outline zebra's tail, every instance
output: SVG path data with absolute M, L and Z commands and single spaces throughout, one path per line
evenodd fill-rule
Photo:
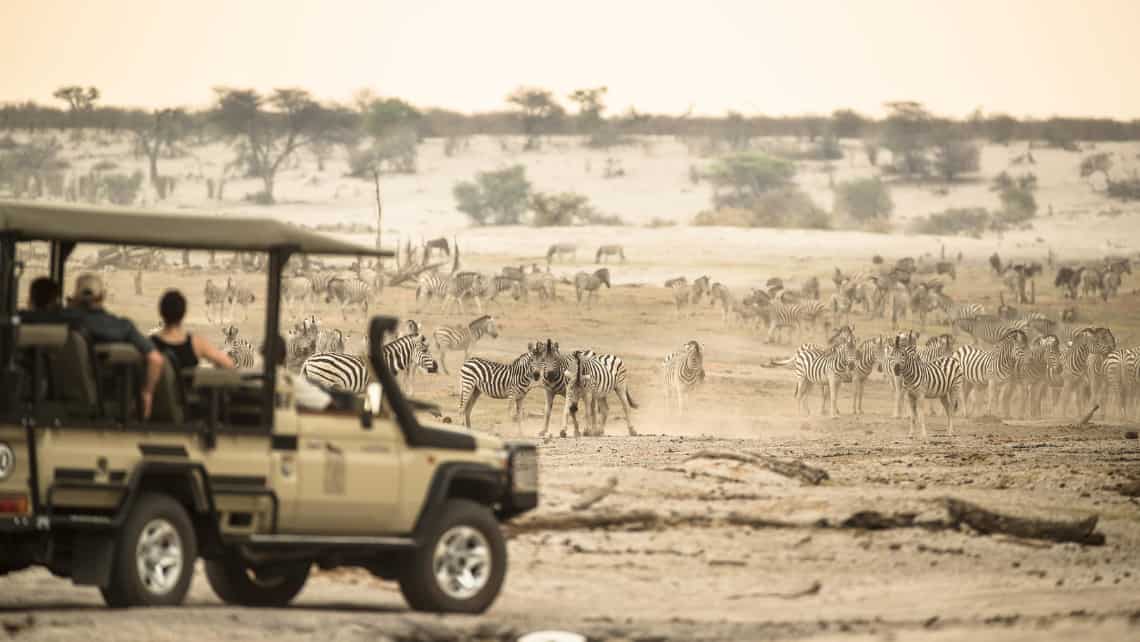
M 626 399 L 628 403 L 631 408 L 636 409 L 640 406 L 636 403 L 633 399 L 627 387 L 625 393 Z

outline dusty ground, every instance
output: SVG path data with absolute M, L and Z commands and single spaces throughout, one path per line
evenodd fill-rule
M 841 392 L 841 419 L 820 418 L 817 394 L 804 418 L 792 403 L 790 371 L 762 367 L 769 359 L 790 354 L 795 345 L 767 345 L 755 330 L 726 326 L 707 304 L 678 319 L 661 281 L 670 276 L 707 274 L 742 291 L 771 277 L 820 277 L 829 296 L 831 268 L 870 269 L 869 255 L 937 254 L 942 239 L 859 234 L 717 229 L 461 229 L 454 213 L 438 211 L 452 180 L 512 158 L 444 160 L 437 150 L 424 161 L 425 176 L 392 178 L 393 226 L 407 225 L 413 235 L 443 232 L 460 238 L 465 267 L 488 270 L 535 259 L 553 239 L 576 238 L 584 245 L 578 263 L 553 266 L 557 275 L 593 268 L 586 256 L 602 240 L 626 243 L 631 262 L 612 266 L 615 284 L 590 311 L 573 305 L 571 288 L 561 287 L 561 301 L 546 307 L 509 302 L 493 308 L 502 335 L 479 344 L 473 354 L 508 361 L 531 341 L 552 336 L 566 350 L 586 347 L 623 356 L 630 369 L 638 438 L 627 438 L 615 403 L 605 438 L 542 440 L 542 514 L 565 510 L 580 493 L 616 476 L 618 489 L 597 510 L 642 509 L 723 517 L 732 511 L 794 523 L 793 527 L 757 529 L 682 523 L 651 529 L 527 533 L 510 540 L 511 568 L 503 595 L 484 618 L 418 616 L 408 612 L 395 588 L 352 570 L 318 574 L 291 610 L 263 611 L 224 608 L 199 576 L 187 609 L 116 613 L 102 610 L 96 591 L 75 588 L 38 570 L 0 580 L 0 618 L 5 632 L 23 639 L 354 639 L 476 637 L 503 639 L 535 629 L 566 628 L 601 638 L 667 639 L 1020 640 L 1137 639 L 1140 635 L 1140 504 L 1112 487 L 1140 473 L 1140 442 L 1123 436 L 1137 427 L 1101 418 L 1082 430 L 1066 427 L 1074 418 L 1006 422 L 990 417 L 959 422 L 951 439 L 940 417 L 931 418 L 929 440 L 908 439 L 906 420 L 891 419 L 887 385 L 878 374 L 868 386 L 865 416 L 851 417 L 849 390 Z M 1041 152 L 1042 206 L 1055 199 L 1057 215 L 1006 239 L 946 240 L 951 255 L 962 249 L 967 260 L 948 293 L 995 308 L 1000 285 L 981 260 L 992 251 L 1042 261 L 1049 246 L 1063 259 L 1136 249 L 1136 209 L 1110 218 L 1095 215 L 1107 204 L 1074 177 L 1079 155 Z M 1038 544 L 957 531 L 910 528 L 874 531 L 828 528 L 861 509 L 938 518 L 947 495 L 1020 515 L 1060 519 L 1099 515 L 1106 545 Z M 205 278 L 225 281 L 227 272 L 205 270 L 205 255 L 194 255 L 199 271 L 144 274 L 142 297 L 133 295 L 130 274 L 110 273 L 114 308 L 147 329 L 157 321 L 156 298 L 169 286 L 190 294 L 190 327 L 221 344 L 220 326 L 205 320 L 201 294 Z M 343 204 L 328 195 L 344 178 L 311 182 L 312 168 L 298 168 L 283 197 L 311 201 L 248 211 L 308 222 L 371 222 L 367 190 Z M 707 378 L 683 418 L 663 407 L 657 367 L 662 357 L 692 338 L 705 345 Z M 705 195 L 654 193 L 646 170 L 630 173 L 641 189 L 578 177 L 609 210 L 625 207 L 615 194 L 625 193 L 641 219 L 660 212 L 676 220 L 705 204 Z M 699 449 L 753 451 L 805 462 L 828 471 L 830 481 L 812 487 L 746 466 L 686 459 Z M 1122 346 L 1140 341 L 1135 277 L 1126 277 L 1123 296 L 1107 304 L 1083 302 L 1081 315 L 1113 327 Z M 534 439 L 541 427 L 541 394 L 532 392 L 521 432 L 507 419 L 505 402 L 481 399 L 473 415 L 476 428 Z M 435 305 L 417 308 L 410 289 L 388 288 L 381 299 L 384 311 L 421 319 L 429 332 L 440 324 L 467 322 L 475 313 L 440 315 Z M 628 150 L 627 170 L 640 158 L 679 186 L 687 166 L 664 142 L 651 151 Z M 416 396 L 438 403 L 455 418 L 455 374 L 417 377 Z M 557 184 L 556 160 L 579 174 L 585 151 L 561 162 L 556 148 L 529 160 L 539 181 Z M 948 207 L 917 187 L 900 197 L 904 217 Z M 360 335 L 365 319 L 320 309 L 324 323 Z M 1054 316 L 1063 304 L 1045 277 L 1037 282 L 1041 308 Z M 242 334 L 260 341 L 261 297 L 246 320 L 237 319 Z M 957 206 L 993 196 L 972 183 L 950 197 Z M 889 331 L 887 323 L 855 317 L 859 337 Z M 1003 165 L 1005 150 L 986 148 L 987 171 Z M 263 278 L 238 274 L 239 280 L 263 292 Z M 204 204 L 180 188 L 184 206 Z M 452 353 L 447 363 L 456 373 L 462 356 Z

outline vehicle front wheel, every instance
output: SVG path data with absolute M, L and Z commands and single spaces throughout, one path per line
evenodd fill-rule
M 118 540 L 115 548 L 110 585 L 101 589 L 106 605 L 114 607 L 145 606 L 169 606 L 181 604 L 191 584 L 197 552 L 194 528 L 185 508 L 167 494 L 147 493 L 139 497 L 118 535 Z
M 399 586 L 407 602 L 413 609 L 432 612 L 481 613 L 488 609 L 499 594 L 507 568 L 506 544 L 499 525 L 489 508 L 478 503 L 462 499 L 452 499 L 447 501 L 435 515 L 419 547 L 400 573 Z
M 298 562 L 259 567 L 251 567 L 236 554 L 230 553 L 219 559 L 205 561 L 205 570 L 209 584 L 219 598 L 226 603 L 254 607 L 280 607 L 289 604 L 302 590 L 307 580 L 312 565 L 307 562 Z

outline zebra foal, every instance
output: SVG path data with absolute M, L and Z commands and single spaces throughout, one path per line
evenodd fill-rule
M 447 368 L 445 357 L 447 351 L 454 351 L 463 350 L 465 362 L 472 347 L 484 336 L 498 338 L 498 330 L 494 318 L 489 315 L 482 315 L 465 326 L 459 325 L 442 326 L 434 331 L 433 336 L 440 364 L 445 374 L 450 374 Z
M 685 398 L 688 394 L 705 380 L 706 376 L 703 364 L 703 351 L 701 345 L 696 341 L 689 341 L 682 348 L 667 355 L 663 362 L 663 377 L 665 388 L 665 399 L 667 407 L 674 398 L 678 414 L 683 414 Z

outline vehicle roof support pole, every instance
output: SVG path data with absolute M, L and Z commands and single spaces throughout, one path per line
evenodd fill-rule
M 62 241 L 50 241 L 50 278 L 63 288 L 65 275 L 65 268 L 66 262 L 76 246 L 76 242 Z
M 284 267 L 293 249 L 281 247 L 269 251 L 266 304 L 266 323 L 263 341 L 263 345 L 267 348 L 274 345 L 275 337 L 279 336 L 281 280 Z M 277 363 L 275 351 L 267 349 L 263 351 L 264 378 L 263 425 L 271 431 L 274 425 L 274 414 L 276 395 L 276 379 Z

